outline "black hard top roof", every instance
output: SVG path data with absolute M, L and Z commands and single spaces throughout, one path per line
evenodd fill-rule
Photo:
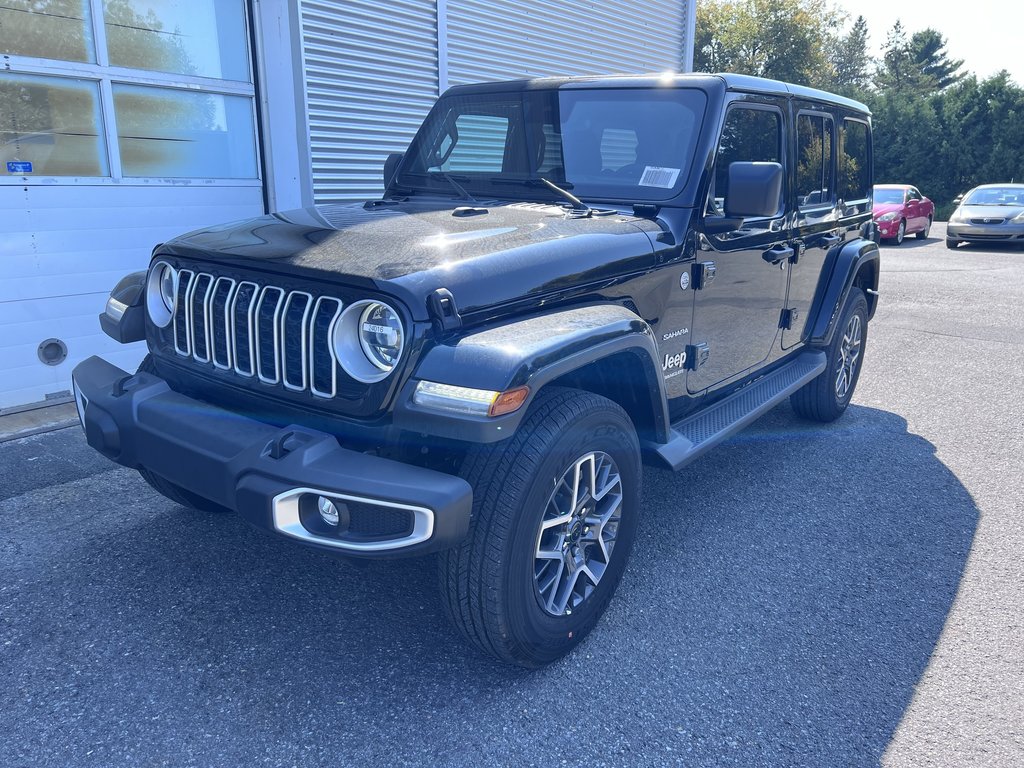
M 871 114 L 869 108 L 861 102 L 821 90 L 760 77 L 728 73 L 693 73 L 687 74 L 665 73 L 661 74 L 539 78 L 497 82 L 478 83 L 451 87 L 447 92 L 454 95 L 461 94 L 503 91 L 540 90 L 566 88 L 600 88 L 621 87 L 640 88 L 679 87 L 723 88 L 727 90 L 792 96 L 835 104 L 866 114 Z

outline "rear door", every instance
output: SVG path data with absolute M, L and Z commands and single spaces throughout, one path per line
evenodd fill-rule
M 759 96 L 740 96 L 727 109 L 706 206 L 694 276 L 695 300 L 689 364 L 686 387 L 692 394 L 727 384 L 765 361 L 775 346 L 779 331 L 779 319 L 786 295 L 788 256 L 787 191 L 784 185 L 775 216 L 744 220 L 740 227 L 727 232 L 714 232 L 714 220 L 724 219 L 729 164 L 741 161 L 766 161 L 786 164 L 787 102 L 782 98 Z M 704 344 L 706 354 L 699 351 Z
M 795 253 L 791 259 L 789 293 L 782 319 L 783 331 L 782 348 L 791 348 L 803 338 L 812 303 L 818 287 L 828 252 L 842 240 L 839 227 L 838 195 L 836 188 L 836 128 L 834 115 L 826 107 L 810 102 L 797 102 L 793 104 L 796 129 L 793 133 L 795 165 L 794 198 L 795 211 L 794 242 Z

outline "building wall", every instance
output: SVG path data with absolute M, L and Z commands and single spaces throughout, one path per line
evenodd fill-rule
M 367 198 L 381 193 L 381 170 L 387 154 L 404 150 L 435 98 L 451 84 L 532 77 L 689 71 L 693 61 L 686 41 L 692 36 L 693 0 L 580 0 L 574 3 L 555 0 L 397 0 L 382 5 L 374 0 L 302 0 L 302 49 L 305 65 L 313 191 L 317 203 Z

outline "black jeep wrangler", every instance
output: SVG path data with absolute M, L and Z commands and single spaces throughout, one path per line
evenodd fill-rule
M 451 619 L 480 649 L 508 662 L 537 667 L 564 655 L 588 633 L 608 604 L 626 565 L 640 513 L 642 461 L 677 470 L 789 396 L 798 415 L 821 421 L 835 420 L 851 401 L 876 303 L 880 260 L 871 215 L 871 135 L 868 109 L 859 103 L 815 90 L 732 74 L 520 81 L 452 88 L 439 99 L 405 153 L 388 158 L 382 199 L 273 214 L 194 232 L 156 247 L 148 271 L 129 276 L 115 288 L 100 319 L 105 331 L 121 343 L 145 339 L 150 354 L 134 375 L 93 356 L 74 369 L 75 395 L 89 444 L 118 463 L 137 469 L 155 489 L 181 505 L 237 512 L 257 526 L 354 559 L 438 554 L 440 588 Z

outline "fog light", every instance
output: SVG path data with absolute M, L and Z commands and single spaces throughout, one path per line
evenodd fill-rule
M 336 527 L 339 525 L 340 515 L 338 510 L 334 502 L 321 495 L 318 499 L 318 510 L 323 521 L 329 525 Z

